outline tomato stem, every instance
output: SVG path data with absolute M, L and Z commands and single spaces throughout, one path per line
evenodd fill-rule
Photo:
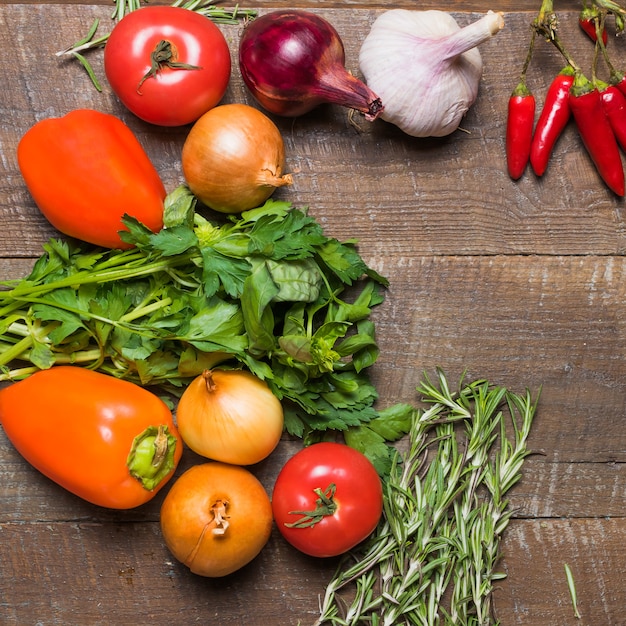
M 309 511 L 290 511 L 289 515 L 303 515 L 298 521 L 291 523 L 285 523 L 285 526 L 292 528 L 300 528 L 311 527 L 323 520 L 325 516 L 333 515 L 337 509 L 337 504 L 334 500 L 336 489 L 335 483 L 331 483 L 323 492 L 321 488 L 317 488 L 313 490 L 318 497 L 315 502 L 316 508 Z
M 166 67 L 172 69 L 199 70 L 203 68 L 189 64 L 174 61 L 175 56 L 175 49 L 169 41 L 165 40 L 161 40 L 157 45 L 151 55 L 151 68 L 141 79 L 137 87 L 138 94 L 144 82 L 149 78 L 155 76 Z
M 171 434 L 165 425 L 150 426 L 134 439 L 127 461 L 127 465 L 132 476 L 141 482 L 144 488 L 151 491 L 175 468 L 174 457 L 177 440 L 175 436 Z

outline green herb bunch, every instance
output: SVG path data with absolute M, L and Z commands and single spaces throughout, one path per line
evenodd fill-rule
M 246 368 L 267 382 L 284 405 L 288 432 L 301 438 L 322 438 L 324 432 L 356 428 L 378 416 L 373 407 L 377 394 L 366 373 L 378 356 L 374 324 L 370 317 L 372 308 L 381 303 L 387 281 L 363 262 L 353 241 L 341 242 L 325 235 L 318 221 L 287 203 L 270 200 L 263 206 L 236 216 L 224 217 L 223 223 L 212 221 L 196 210 L 196 199 L 184 185 L 167 196 L 164 228 L 155 235 L 134 219 L 125 216 L 125 241 L 135 246 L 128 250 L 107 250 L 56 239 L 45 244 L 45 253 L 24 280 L 0 282 L 0 374 L 0 380 L 17 380 L 56 364 L 78 364 L 147 386 L 156 385 L 177 395 L 192 378 L 216 364 Z M 343 294 L 350 287 L 350 302 Z M 353 437 L 353 445 L 358 446 L 359 437 Z
M 415 410 L 408 437 L 406 454 L 397 454 L 386 482 L 383 518 L 376 531 L 360 552 L 353 553 L 340 563 L 336 574 L 327 587 L 316 625 L 433 626 L 489 626 L 497 622 L 491 601 L 494 582 L 505 576 L 495 570 L 500 556 L 500 541 L 512 515 L 506 493 L 520 480 L 523 461 L 528 455 L 527 440 L 537 407 L 529 392 L 520 395 L 482 380 L 460 385 L 457 392 L 451 392 L 443 372 L 438 369 L 438 380 L 434 385 L 426 374 L 418 390 L 428 408 Z

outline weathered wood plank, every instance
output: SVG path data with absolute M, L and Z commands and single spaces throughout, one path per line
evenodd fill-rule
M 542 385 L 541 416 L 535 426 L 534 445 L 555 460 L 620 461 L 624 460 L 622 425 L 626 398 L 623 371 L 626 330 L 623 308 L 623 277 L 626 267 L 621 257 L 442 257 L 416 258 L 395 256 L 373 258 L 373 262 L 384 275 L 392 276 L 387 301 L 377 313 L 378 336 L 382 354 L 376 368 L 376 380 L 382 398 L 411 399 L 421 371 L 441 365 L 452 374 L 467 370 L 469 377 L 484 377 L 517 389 L 521 384 L 536 390 Z
M 0 527 L 3 549 L 3 574 L 0 590 L 3 624 L 45 623 L 54 626 L 73 624 L 118 625 L 130 623 L 183 624 L 216 622 L 239 626 L 312 624 L 316 615 L 318 599 L 333 572 L 337 561 L 316 561 L 295 553 L 274 533 L 266 550 L 235 576 L 214 580 L 194 576 L 183 566 L 174 562 L 161 541 L 158 523 L 128 523 L 110 524 L 77 521 L 69 523 L 37 523 L 5 524 Z M 498 585 L 494 595 L 495 614 L 506 626 L 552 624 L 600 624 L 622 626 L 626 589 L 622 583 L 626 570 L 620 552 L 626 526 L 623 519 L 587 519 L 583 520 L 512 520 L 502 545 L 504 556 L 500 569 L 509 576 Z M 575 619 L 563 568 L 566 562 L 573 568 L 582 622 Z
M 300 617 L 310 622 L 317 603 L 316 595 L 322 590 L 331 568 L 294 554 L 276 534 L 271 538 L 267 552 L 235 576 L 214 580 L 198 577 L 172 559 L 162 541 L 158 523 L 137 524 L 133 523 L 109 524 L 76 521 L 71 523 L 51 524 L 32 523 L 3 525 L 0 532 L 3 542 L 3 577 L 0 590 L 3 623 L 20 624 L 39 622 L 54 625 L 82 624 L 99 625 L 117 625 L 133 623 L 207 623 L 213 620 L 232 625 L 277 624 L 295 624 Z
M 598 519 L 581 520 L 517 521 L 510 523 L 503 546 L 504 558 L 502 569 L 509 577 L 494 595 L 496 612 L 503 625 L 549 625 L 602 624 L 608 626 L 622 626 L 624 622 L 624 608 L 626 604 L 626 587 L 623 583 L 626 570 L 619 545 L 624 531 L 624 519 Z M 574 577 L 581 620 L 575 618 L 564 570 L 566 562 L 570 567 Z

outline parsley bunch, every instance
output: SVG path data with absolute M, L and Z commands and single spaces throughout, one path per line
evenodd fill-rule
M 379 443 L 374 456 L 386 457 L 383 443 L 406 432 L 409 423 L 395 409 L 392 431 L 373 407 L 377 394 L 366 373 L 379 355 L 371 309 L 383 301 L 382 289 L 388 282 L 361 259 L 353 241 L 342 242 L 326 236 L 314 218 L 287 203 L 270 200 L 263 206 L 217 223 L 196 212 L 196 199 L 183 185 L 167 196 L 163 229 L 155 234 L 131 217 L 123 218 L 128 229 L 123 238 L 135 246 L 129 250 L 92 249 L 78 242 L 50 240 L 29 276 L 21 280 L 1 282 L 0 299 L 0 380 L 17 380 L 56 364 L 78 364 L 144 385 L 158 386 L 178 396 L 191 379 L 216 364 L 246 368 L 267 382 L 284 405 L 286 430 L 293 435 L 314 440 L 322 438 L 324 431 L 350 431 L 349 443 L 357 448 Z M 350 287 L 350 300 L 343 294 Z

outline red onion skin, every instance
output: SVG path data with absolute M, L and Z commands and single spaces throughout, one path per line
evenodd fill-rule
M 239 66 L 245 84 L 259 103 L 268 111 L 281 116 L 294 117 L 304 114 L 323 103 L 332 103 L 361 111 L 371 122 L 384 110 L 381 101 L 364 83 L 349 73 L 345 67 L 345 52 L 342 41 L 333 26 L 324 19 L 310 12 L 299 10 L 277 10 L 257 18 L 247 25 L 240 41 L 239 52 Z

